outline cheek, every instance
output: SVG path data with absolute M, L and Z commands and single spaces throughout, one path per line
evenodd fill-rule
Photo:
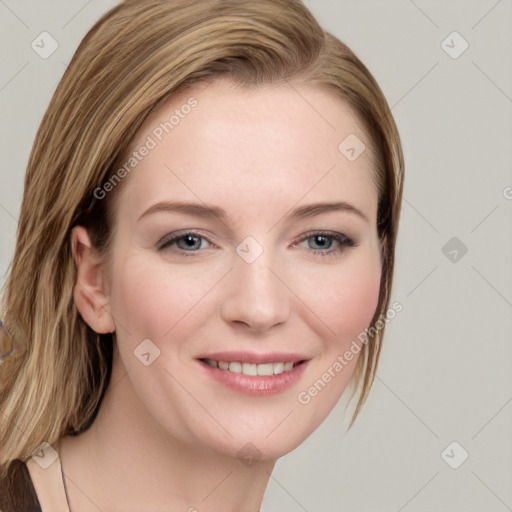
M 324 339 L 333 339 L 333 334 L 339 349 L 339 343 L 345 344 L 356 338 L 368 326 L 372 319 L 378 303 L 379 297 L 381 273 L 380 261 L 376 258 L 369 256 L 367 258 L 355 259 L 344 265 L 325 267 L 318 272 L 314 276 L 306 273 L 302 275 L 299 295 L 320 321 L 322 334 Z M 313 288 L 310 283 L 315 283 Z
M 192 265 L 185 269 L 183 265 L 177 270 L 176 265 L 172 265 L 162 259 L 148 257 L 147 255 L 135 253 L 119 262 L 116 268 L 111 304 L 112 314 L 132 337 L 139 340 L 154 337 L 156 341 L 161 339 L 173 329 L 177 331 L 189 321 L 189 316 L 197 315 L 197 311 L 201 311 L 203 301 L 214 288 L 223 275 L 221 265 L 213 266 L 206 272 Z
M 344 338 L 347 337 L 354 338 L 370 324 L 378 304 L 380 284 L 380 268 L 378 271 L 370 270 L 364 274 L 360 274 L 354 273 L 344 279 L 340 279 L 339 287 L 343 287 L 341 293 L 338 293 L 336 289 L 331 290 L 330 302 L 331 306 L 328 309 L 329 318 L 333 325 L 333 330 Z

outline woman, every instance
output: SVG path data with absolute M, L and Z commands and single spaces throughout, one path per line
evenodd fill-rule
M 403 178 L 403 161 L 398 133 L 384 96 L 368 70 L 346 46 L 322 29 L 300 1 L 274 0 L 189 2 L 185 0 L 125 1 L 104 16 L 84 39 L 62 79 L 39 130 L 28 166 L 16 249 L 3 300 L 4 344 L 15 339 L 16 349 L 3 363 L 0 394 L 3 492 L 1 510 L 137 511 L 162 510 L 257 511 L 276 460 L 299 445 L 322 423 L 350 383 L 359 391 L 354 420 L 368 394 L 376 371 L 383 333 L 382 319 L 389 305 Z

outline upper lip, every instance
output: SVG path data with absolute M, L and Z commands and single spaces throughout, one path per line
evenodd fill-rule
M 199 359 L 208 359 L 216 361 L 261 364 L 279 362 L 291 362 L 295 363 L 307 360 L 310 358 L 295 353 L 273 352 L 261 354 L 246 352 L 236 351 L 234 352 L 218 352 L 205 355 L 198 358 Z

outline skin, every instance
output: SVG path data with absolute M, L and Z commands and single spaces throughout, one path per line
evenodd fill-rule
M 282 85 L 243 89 L 219 79 L 208 86 L 199 85 L 164 106 L 143 125 L 131 147 L 139 148 L 155 128 L 193 95 L 199 103 L 138 165 L 124 180 L 120 191 L 111 260 L 105 262 L 91 246 L 86 230 L 76 226 L 71 237 L 78 274 L 74 300 L 84 320 L 97 332 L 116 332 L 117 343 L 111 381 L 95 423 L 83 434 L 61 440 L 61 454 L 72 511 L 87 511 L 194 510 L 201 512 L 258 511 L 272 470 L 277 459 L 302 443 L 329 414 L 348 384 L 357 361 L 356 355 L 307 406 L 298 402 L 297 395 L 308 388 L 349 348 L 352 341 L 368 326 L 377 306 L 381 273 L 380 248 L 376 224 L 378 193 L 373 180 L 369 150 L 351 163 L 337 148 L 351 132 L 370 145 L 349 107 L 333 93 L 310 85 Z M 296 352 L 310 359 L 299 381 L 280 394 L 266 397 L 245 395 L 216 382 L 201 371 L 196 358 L 208 352 L 237 350 L 252 352 Z M 222 220 L 166 211 L 140 216 L 159 201 L 183 201 L 222 207 L 229 216 Z M 289 217 L 292 210 L 306 204 L 346 202 L 363 215 L 346 210 L 330 211 L 306 218 Z M 183 240 L 160 251 L 158 245 L 163 236 L 187 229 L 201 235 L 199 251 L 187 251 Z M 263 247 L 263 253 L 249 265 L 234 250 L 249 235 Z M 143 339 L 149 339 L 162 351 L 150 366 L 144 366 L 133 352 Z M 352 248 L 327 238 L 325 249 L 311 233 L 319 230 L 342 233 L 356 242 Z M 257 463 L 249 467 L 236 455 L 249 441 L 259 452 Z

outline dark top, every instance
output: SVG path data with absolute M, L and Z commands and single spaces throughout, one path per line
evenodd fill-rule
M 0 512 L 42 512 L 41 507 L 26 465 L 23 461 L 16 459 L 9 464 L 7 475 L 5 479 L 0 480 Z

